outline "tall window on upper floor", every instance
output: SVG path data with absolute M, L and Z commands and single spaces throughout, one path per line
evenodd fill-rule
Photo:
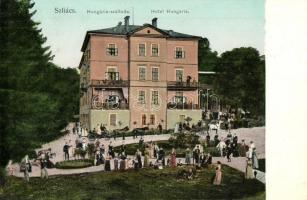
M 158 44 L 152 44 L 151 47 L 151 55 L 157 57 L 155 56 L 159 56 L 159 49 Z
M 176 71 L 176 81 L 178 82 L 182 82 L 183 80 L 183 69 L 176 69 L 175 73 Z
M 118 47 L 117 49 L 116 44 L 108 44 L 107 51 L 106 50 L 107 54 L 108 55 L 113 56 L 117 56 L 118 54 Z
M 139 80 L 146 80 L 146 67 L 142 66 L 140 66 L 139 69 Z
M 141 104 L 145 104 L 145 92 L 146 91 L 140 90 L 138 94 L 138 103 Z
M 106 78 L 108 80 L 119 80 L 119 73 L 117 72 L 117 68 L 115 67 L 107 67 Z
M 176 59 L 181 59 L 185 58 L 185 52 L 184 52 L 182 47 L 176 47 L 175 50 L 175 55 L 174 55 Z
M 145 44 L 139 44 L 139 48 L 138 51 L 139 49 L 138 54 L 140 56 L 146 56 L 146 48 Z
M 152 67 L 152 81 L 158 81 L 159 79 L 159 68 L 157 67 Z
M 159 105 L 159 92 L 157 91 L 152 91 L 152 104 L 155 105 Z

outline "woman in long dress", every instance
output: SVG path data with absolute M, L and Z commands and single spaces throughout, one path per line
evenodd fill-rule
M 172 148 L 171 156 L 171 160 L 170 163 L 171 167 L 176 167 L 176 152 L 174 148 Z
M 254 178 L 253 171 L 252 163 L 251 159 L 248 158 L 246 167 L 245 178 L 248 179 L 253 179 Z
M 252 153 L 252 165 L 254 169 L 258 169 L 259 168 L 258 159 L 257 157 L 255 147 Z
M 149 166 L 149 160 L 148 151 L 146 151 L 144 157 L 144 168 L 150 167 Z
M 221 164 L 219 160 L 217 163 L 216 169 L 215 173 L 216 171 L 215 177 L 213 183 L 215 185 L 221 185 L 222 177 Z

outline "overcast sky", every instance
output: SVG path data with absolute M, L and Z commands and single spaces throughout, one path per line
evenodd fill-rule
M 258 49 L 262 55 L 264 52 L 264 0 L 193 0 L 189 1 L 169 0 L 143 0 L 139 1 L 135 0 L 90 0 L 34 0 L 37 12 L 32 19 L 41 23 L 42 32 L 47 38 L 47 45 L 50 46 L 55 57 L 53 62 L 61 67 L 77 67 L 81 57 L 81 47 L 86 31 L 111 27 L 117 25 L 127 15 L 131 15 L 130 24 L 140 25 L 147 23 L 151 23 L 151 18 L 158 17 L 158 27 L 165 29 L 170 29 L 179 32 L 206 37 L 209 39 L 212 49 L 216 51 L 220 54 L 228 50 L 238 47 L 245 47 L 250 46 Z M 76 13 L 56 13 L 56 11 L 67 9 L 73 9 Z M 106 13 L 104 12 L 118 10 L 127 13 Z M 101 11 L 105 13 L 94 14 L 93 11 Z M 169 10 L 178 12 L 168 13 Z M 134 14 L 132 18 L 132 9 Z M 163 13 L 157 13 L 158 10 Z

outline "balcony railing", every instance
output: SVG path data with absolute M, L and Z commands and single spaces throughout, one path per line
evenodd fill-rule
M 181 90 L 194 90 L 198 88 L 198 82 L 191 82 L 175 81 L 169 81 L 167 84 L 168 89 Z
M 125 80 L 91 80 L 91 86 L 98 87 L 109 87 L 114 88 L 129 87 L 129 81 Z
M 184 103 L 178 102 L 180 103 L 173 102 L 169 102 L 167 105 L 167 109 L 199 109 L 199 105 L 198 104 L 188 103 Z
M 115 103 L 110 102 L 106 103 L 98 102 L 93 102 L 92 107 L 92 109 L 96 109 L 113 110 L 122 110 L 129 109 L 129 105 L 128 103 L 118 102 L 120 103 L 113 102 Z
M 171 90 L 188 90 L 205 89 L 212 89 L 212 85 L 204 84 L 193 81 L 192 82 L 182 81 L 169 81 L 167 84 L 168 89 Z

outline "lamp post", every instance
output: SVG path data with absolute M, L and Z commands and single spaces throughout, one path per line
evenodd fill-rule
M 207 100 L 206 105 L 206 112 L 208 112 L 208 106 L 209 94 L 209 90 L 211 89 L 206 89 L 207 92 L 206 93 Z

